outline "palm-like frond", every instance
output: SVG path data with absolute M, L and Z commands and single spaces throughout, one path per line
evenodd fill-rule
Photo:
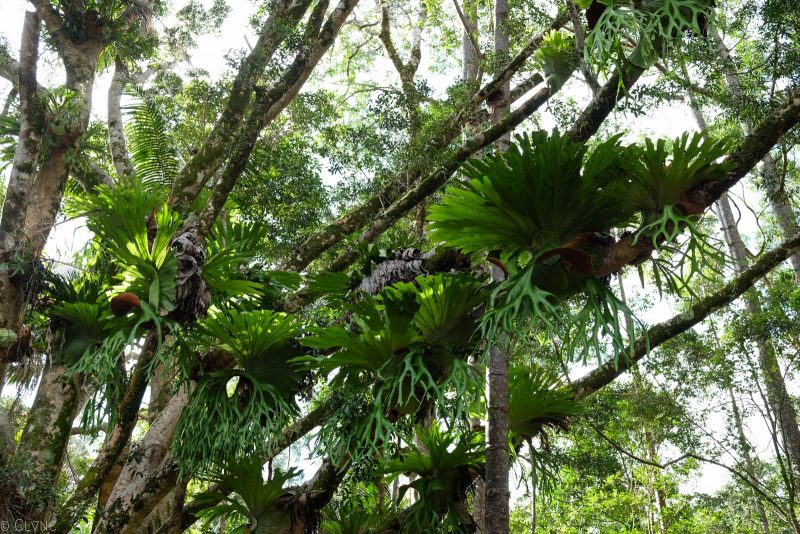
M 128 147 L 131 154 L 131 162 L 134 167 L 137 179 L 146 185 L 156 185 L 167 187 L 171 184 L 181 166 L 181 162 L 178 155 L 177 144 L 171 134 L 171 128 L 166 117 L 162 114 L 154 100 L 143 92 L 134 91 L 127 94 L 134 98 L 134 102 L 123 107 L 123 111 L 126 115 L 126 126 L 128 141 Z
M 96 194 L 77 200 L 77 207 L 88 215 L 87 226 L 99 239 L 101 245 L 124 269 L 120 274 L 123 283 L 116 288 L 119 292 L 128 291 L 134 293 L 155 310 L 166 313 L 174 309 L 174 301 L 178 263 L 170 248 L 171 241 L 181 224 L 179 217 L 166 206 L 159 194 L 146 191 L 142 188 L 130 187 L 111 189 L 104 185 L 98 187 Z M 153 223 L 148 229 L 148 219 Z
M 263 283 L 253 280 L 247 280 L 243 278 L 241 269 L 247 266 L 257 255 L 260 245 L 266 234 L 267 226 L 240 222 L 219 217 L 212 227 L 210 234 L 205 243 L 206 260 L 203 269 L 203 278 L 212 290 L 212 297 L 217 301 L 220 295 L 228 297 L 241 296 L 258 296 L 263 294 Z

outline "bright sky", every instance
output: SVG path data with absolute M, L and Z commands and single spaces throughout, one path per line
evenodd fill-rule
M 190 53 L 190 66 L 204 68 L 214 80 L 227 68 L 223 58 L 228 51 L 247 47 L 246 38 L 253 44 L 257 38 L 247 21 L 254 5 L 246 0 L 230 0 L 231 12 L 217 34 L 198 37 L 198 47 Z M 696 124 L 688 107 L 679 103 L 673 103 L 661 109 L 657 115 L 649 118 L 627 118 L 622 123 L 631 130 L 627 141 L 636 141 L 640 136 L 659 137 L 675 137 L 688 130 L 696 130 Z M 73 252 L 84 244 L 90 237 L 80 220 L 61 222 L 52 234 L 45 251 L 48 257 L 68 260 Z M 17 57 L 23 18 L 27 3 L 22 0 L 0 0 L 0 35 L 6 38 Z M 728 473 L 720 468 L 708 467 L 685 490 L 712 492 L 729 479 Z M 107 89 L 110 82 L 110 72 L 98 75 L 94 97 L 93 117 L 103 121 L 106 116 Z M 760 418 L 749 417 L 747 421 L 748 433 L 759 453 L 770 455 L 766 427 Z M 661 301 L 640 317 L 649 325 L 662 321 L 675 314 L 671 301 Z M 53 86 L 63 80 L 63 74 L 56 61 L 40 61 L 39 82 Z M 590 95 L 583 85 L 571 84 L 570 94 L 580 102 L 588 102 Z M 451 81 L 441 75 L 433 75 L 428 80 L 435 91 L 442 92 Z M 742 232 L 752 234 L 755 227 L 753 216 L 746 210 L 742 210 Z M 721 413 L 712 419 L 710 427 L 721 435 L 727 423 Z M 639 281 L 635 274 L 625 279 L 629 294 L 635 294 Z M 747 196 L 749 202 L 754 203 L 753 194 L 740 185 L 734 190 L 739 196 Z M 395 75 L 385 61 L 386 73 L 370 72 L 376 79 Z M 0 80 L 0 97 L 4 97 L 11 86 L 4 80 Z M 553 122 L 544 117 L 543 126 L 548 128 Z M 422 73 L 429 57 L 424 55 Z M 205 5 L 210 6 L 211 0 L 204 0 Z

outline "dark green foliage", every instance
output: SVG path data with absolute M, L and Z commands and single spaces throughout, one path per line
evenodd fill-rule
M 512 368 L 509 379 L 509 429 L 513 440 L 524 439 L 545 436 L 548 429 L 559 430 L 566 430 L 569 418 L 579 413 L 579 406 L 571 391 L 551 373 L 540 367 L 529 368 Z
M 463 417 L 480 378 L 465 360 L 474 349 L 476 322 L 471 312 L 486 298 L 479 281 L 464 275 L 440 275 L 426 277 L 420 275 L 413 283 L 400 283 L 386 288 L 376 297 L 366 297 L 352 308 L 349 328 L 339 326 L 315 330 L 313 336 L 302 339 L 303 345 L 327 351 L 335 350 L 332 355 L 305 359 L 323 373 L 337 372 L 331 383 L 335 386 L 347 386 L 371 395 L 373 399 L 371 412 L 349 423 L 358 427 L 344 434 L 336 428 L 337 418 L 333 418 L 323 430 L 344 449 L 336 452 L 340 455 L 350 448 L 347 438 L 357 444 L 371 448 L 391 436 L 393 421 L 402 415 L 415 414 L 428 403 L 445 402 L 445 392 L 452 391 L 462 402 L 456 418 Z
M 515 257 L 525 250 L 536 255 L 564 245 L 581 232 L 603 230 L 625 221 L 630 215 L 606 191 L 609 185 L 622 179 L 621 163 L 626 153 L 615 137 L 601 144 L 589 155 L 585 145 L 570 142 L 569 138 L 556 131 L 551 136 L 541 131 L 516 137 L 516 141 L 505 154 L 497 153 L 478 160 L 471 160 L 461 169 L 468 181 L 462 185 L 448 188 L 440 205 L 432 206 L 429 215 L 431 240 L 445 242 L 469 254 L 502 249 L 505 257 Z
M 633 51 L 626 60 L 641 68 L 650 67 L 660 57 L 665 57 L 679 49 L 683 46 L 684 37 L 687 32 L 695 36 L 705 36 L 708 24 L 713 24 L 715 17 L 714 0 L 600 0 L 601 3 L 607 5 L 594 28 L 586 38 L 585 60 L 601 65 L 610 61 L 621 67 L 626 61 L 625 49 L 634 45 Z
M 256 459 L 251 458 L 229 463 L 213 479 L 231 490 L 230 494 L 207 492 L 200 494 L 194 498 L 200 505 L 207 502 L 209 506 L 197 513 L 197 517 L 209 522 L 223 517 L 232 524 L 239 524 L 229 532 L 236 533 L 271 534 L 277 532 L 282 532 L 290 526 L 291 522 L 289 510 L 281 506 L 281 498 L 287 494 L 282 485 L 300 474 L 293 468 L 286 472 L 276 469 L 269 480 L 265 481 L 262 475 L 263 463 Z
M 400 486 L 399 501 L 409 489 L 414 489 L 419 497 L 406 512 L 402 520 L 402 532 L 428 532 L 433 533 L 474 532 L 475 526 L 464 504 L 464 499 L 475 478 L 483 475 L 483 442 L 467 434 L 459 438 L 434 424 L 427 428 L 417 427 L 416 435 L 421 445 L 411 444 L 409 450 L 403 453 L 401 459 L 388 461 L 383 471 L 388 475 L 414 474 L 417 478 L 408 484 Z
M 265 310 L 246 312 L 231 311 L 215 314 L 201 322 L 194 345 L 207 347 L 231 356 L 236 360 L 236 368 L 212 371 L 203 376 L 192 394 L 176 431 L 175 449 L 184 469 L 205 468 L 222 461 L 262 453 L 281 429 L 297 412 L 294 396 L 299 389 L 299 370 L 292 360 L 301 353 L 292 343 L 298 332 L 299 326 L 293 316 Z

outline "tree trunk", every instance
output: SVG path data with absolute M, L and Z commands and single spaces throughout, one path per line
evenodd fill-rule
M 80 407 L 79 397 L 80 385 L 77 377 L 67 378 L 65 366 L 52 364 L 45 372 L 38 389 L 17 449 L 17 459 L 21 460 L 34 479 L 28 487 L 20 489 L 27 500 L 33 516 L 40 520 L 48 520 L 55 497 L 56 485 L 60 474 L 74 420 Z
M 775 414 L 782 436 L 783 445 L 790 460 L 792 472 L 800 472 L 800 428 L 798 428 L 797 416 L 786 386 L 771 340 L 760 333 L 755 338 L 757 358 L 765 385 L 770 410 Z M 748 264 L 745 248 L 738 230 L 727 193 L 723 194 L 716 206 L 718 216 L 721 222 L 724 235 L 733 259 L 736 272 L 740 273 L 747 268 Z M 752 290 L 745 294 L 745 306 L 749 315 L 759 315 L 762 310 L 758 292 Z
M 784 176 L 778 171 L 774 157 L 769 153 L 762 159 L 761 172 L 767 199 L 783 236 L 785 239 L 798 233 L 798 227 L 790 199 L 784 187 Z M 741 89 L 741 81 L 732 58 L 719 33 L 714 29 L 712 34 L 731 95 L 733 104 L 738 107 L 746 105 L 746 98 Z M 796 281 L 800 284 L 800 253 L 790 256 L 789 261 L 794 272 Z M 749 133 L 753 125 L 743 120 L 742 125 L 745 134 Z
M 462 37 L 462 81 L 466 84 L 478 82 L 478 76 L 480 69 L 480 59 L 479 52 L 476 48 L 478 32 L 477 0 L 465 0 L 463 3 L 463 11 L 465 27 Z
M 510 495 L 509 484 L 509 467 L 510 451 L 508 434 L 509 430 L 508 386 L 509 358 L 508 354 L 501 346 L 493 345 L 489 351 L 487 382 L 487 406 L 488 418 L 486 444 L 485 497 L 484 532 L 494 534 L 508 534 L 510 513 L 509 506 Z M 501 270 L 492 265 L 492 276 L 495 281 L 502 281 L 504 276 Z M 502 335 L 501 344 L 506 340 Z
M 111 83 L 108 90 L 107 113 L 107 120 L 110 151 L 118 179 L 124 183 L 130 180 L 134 175 L 134 170 L 128 155 L 127 145 L 123 127 L 121 108 L 121 98 L 128 76 L 125 66 L 121 61 L 117 61 Z
M 510 449 L 509 444 L 509 414 L 508 403 L 509 355 L 500 345 L 490 347 L 487 372 L 487 429 L 486 472 L 485 481 L 486 491 L 484 516 L 485 520 L 484 528 L 486 533 L 499 534 L 507 534 L 509 530 L 510 509 L 509 468 Z M 509 37 L 507 32 L 508 0 L 495 0 L 494 52 L 498 58 L 507 58 L 509 50 Z M 487 99 L 493 124 L 499 124 L 510 109 L 510 81 L 500 87 Z M 496 141 L 498 151 L 505 151 L 508 147 L 511 132 L 507 132 Z M 492 278 L 497 282 L 504 280 L 504 274 L 492 265 Z M 503 345 L 504 339 L 498 342 Z
M 753 477 L 755 476 L 754 462 L 751 453 L 751 447 L 744 432 L 742 417 L 736 401 L 735 394 L 732 386 L 729 381 L 727 389 L 730 398 L 732 413 L 737 434 L 737 439 L 742 452 L 742 457 L 748 473 Z M 754 505 L 761 524 L 763 533 L 769 534 L 770 530 L 767 515 L 760 497 L 757 493 L 753 492 Z
M 25 244 L 23 221 L 30 202 L 29 194 L 37 174 L 37 160 L 42 142 L 44 120 L 43 103 L 37 100 L 37 69 L 39 38 L 41 20 L 35 12 L 26 12 L 20 51 L 18 86 L 20 101 L 20 130 L 0 216 L 0 328 L 18 332 L 21 326 L 22 316 L 20 312 L 24 298 L 17 285 L 12 279 L 12 270 L 7 263 L 28 256 Z M 4 378 L 6 362 L 4 358 L 0 358 L 1 367 L 0 378 Z
M 507 61 L 509 53 L 508 16 L 509 5 L 507 0 L 495 0 L 495 9 L 494 46 L 495 60 L 504 65 Z M 497 124 L 510 111 L 510 82 L 506 82 L 495 91 L 487 100 L 493 124 Z M 510 143 L 511 133 L 505 132 L 496 143 L 498 150 L 505 151 Z

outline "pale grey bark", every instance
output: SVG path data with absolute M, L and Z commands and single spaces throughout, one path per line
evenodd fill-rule
M 169 452 L 180 415 L 188 402 L 189 391 L 184 387 L 170 399 L 141 441 L 130 454 L 109 496 L 108 503 L 94 532 L 112 532 L 119 533 L 136 532 L 137 525 L 146 518 L 172 489 L 177 480 L 177 474 L 172 457 Z M 171 482 L 166 484 L 156 484 L 161 479 Z
M 477 0 L 464 0 L 463 5 L 463 9 L 458 3 L 459 0 L 453 0 L 456 9 L 463 26 L 462 41 L 462 80 L 465 84 L 480 82 L 481 64 L 482 55 L 478 41 L 478 25 Z
M 118 180 L 124 183 L 129 181 L 134 176 L 134 170 L 128 155 L 127 146 L 121 109 L 121 99 L 128 76 L 125 66 L 119 60 L 115 66 L 115 70 L 108 90 L 107 109 L 107 122 L 111 154 Z
M 494 46 L 495 60 L 505 63 L 509 54 L 508 13 L 509 9 L 508 0 L 495 0 L 495 9 Z M 494 124 L 498 123 L 510 111 L 510 80 L 500 86 L 487 100 L 491 117 Z M 497 149 L 502 151 L 506 150 L 510 142 L 511 132 L 504 133 L 496 142 Z
M 784 187 L 784 176 L 779 170 L 774 158 L 771 153 L 767 153 L 762 160 L 760 170 L 764 185 L 767 200 L 776 219 L 780 230 L 784 238 L 795 234 L 799 230 L 795 214 L 791 204 L 791 200 Z M 731 95 L 733 106 L 740 107 L 746 106 L 746 98 L 741 89 L 741 81 L 732 57 L 722 38 L 717 31 L 713 28 L 712 35 L 723 70 Z M 796 281 L 800 284 L 800 252 L 788 259 L 794 272 Z M 742 127 L 746 135 L 749 133 L 753 125 L 746 121 L 742 121 Z
M 776 417 L 782 436 L 783 446 L 790 460 L 792 472 L 800 473 L 800 427 L 798 427 L 797 416 L 775 353 L 774 346 L 768 337 L 760 335 L 755 338 L 757 358 L 766 388 L 769 407 Z M 723 234 L 734 263 L 734 270 L 740 275 L 748 266 L 749 262 L 746 249 L 742 240 L 727 192 L 721 195 L 716 205 L 716 212 L 722 226 Z M 746 294 L 745 303 L 748 315 L 758 315 L 762 311 L 759 296 L 752 290 Z M 703 131 L 707 131 L 707 126 L 703 115 L 692 99 L 692 111 L 698 124 Z M 732 93 L 738 86 L 738 79 L 730 80 Z
M 509 442 L 509 356 L 504 347 L 506 336 L 502 335 L 498 343 L 490 347 L 487 370 L 487 417 L 484 521 L 483 528 L 485 533 L 504 534 L 509 533 L 510 509 L 509 473 L 511 452 Z M 496 282 L 504 281 L 505 274 L 492 264 L 492 279 Z
M 18 331 L 22 317 L 20 312 L 22 297 L 16 284 L 12 282 L 8 262 L 30 256 L 25 236 L 23 221 L 31 200 L 31 192 L 38 170 L 37 160 L 42 142 L 44 116 L 42 107 L 44 102 L 38 101 L 36 77 L 41 20 L 36 12 L 26 12 L 22 36 L 20 60 L 13 71 L 18 75 L 16 80 L 20 101 L 20 129 L 0 217 L 0 279 L 0 328 Z
M 791 470 L 796 473 L 800 472 L 800 431 L 797 420 L 797 415 L 790 397 L 771 339 L 757 333 L 755 340 L 757 360 L 766 389 L 769 406 L 778 422 L 782 437 L 782 445 L 791 463 Z M 737 226 L 736 220 L 727 194 L 723 194 L 717 204 L 716 211 L 721 223 L 724 236 L 734 262 L 734 268 L 739 275 L 746 269 L 749 263 L 746 250 Z M 754 290 L 746 293 L 745 304 L 748 315 L 759 315 L 762 311 L 759 296 Z
M 750 475 L 755 478 L 755 473 L 754 462 L 751 452 L 751 446 L 745 435 L 742 416 L 736 400 L 735 394 L 732 385 L 728 382 L 727 389 L 730 400 L 737 440 L 740 447 L 745 468 Z M 755 492 L 753 493 L 754 505 L 764 534 L 770 534 L 769 522 L 763 504 L 759 495 Z
M 33 473 L 38 476 L 36 485 L 19 489 L 26 498 L 29 491 L 32 495 L 41 492 L 46 495 L 54 491 L 61 469 L 73 423 L 79 411 L 80 403 L 80 385 L 77 377 L 68 377 L 66 368 L 62 365 L 52 365 L 45 372 L 41 380 L 18 445 L 16 457 Z M 36 498 L 38 505 L 34 512 L 40 519 L 48 516 L 55 497 L 54 492 L 51 497 L 43 502 Z

